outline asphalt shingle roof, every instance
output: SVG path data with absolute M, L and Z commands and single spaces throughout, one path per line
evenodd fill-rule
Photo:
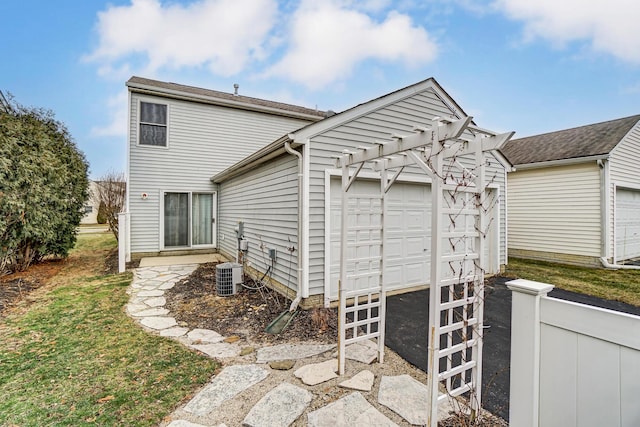
M 635 124 L 640 121 L 640 115 L 628 117 L 589 125 L 512 140 L 508 142 L 501 151 L 513 165 L 518 165 L 601 155 L 609 154 Z
M 325 118 L 326 112 L 290 104 L 272 101 L 224 92 L 184 85 L 175 83 L 160 81 L 134 76 L 128 80 L 127 85 L 131 83 L 173 91 L 194 95 L 201 97 L 215 98 L 224 100 L 276 109 Z

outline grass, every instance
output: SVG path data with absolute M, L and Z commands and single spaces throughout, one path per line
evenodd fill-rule
M 638 306 L 640 306 L 640 270 L 608 270 L 575 266 L 539 261 L 510 258 L 504 275 L 541 282 L 548 283 L 565 290 L 586 294 L 606 299 L 615 300 Z
M 126 290 L 131 280 L 131 274 L 106 275 L 102 273 L 104 257 L 116 242 L 110 234 L 85 234 L 78 236 L 77 244 L 62 270 L 49 284 L 32 295 L 32 302 L 10 314 L 0 328 L 0 425 L 36 426 L 57 425 L 77 426 L 82 425 L 157 425 L 181 402 L 209 380 L 217 366 L 215 361 L 190 351 L 177 342 L 146 333 L 125 314 L 123 308 L 128 299 Z

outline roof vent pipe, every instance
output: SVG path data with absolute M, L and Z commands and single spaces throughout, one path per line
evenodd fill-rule
M 238 96 L 238 93 L 239 85 L 240 84 L 236 83 L 233 85 L 234 89 L 234 96 Z

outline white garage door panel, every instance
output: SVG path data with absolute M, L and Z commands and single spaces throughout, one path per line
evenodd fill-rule
M 428 185 L 422 184 L 396 183 L 391 187 L 386 199 L 387 211 L 385 219 L 386 240 L 384 245 L 386 286 L 389 290 L 427 284 L 429 276 L 429 254 L 428 250 L 430 243 L 430 191 Z M 331 255 L 330 264 L 331 298 L 337 298 L 337 284 L 339 276 L 340 253 L 341 189 L 339 179 L 331 179 L 330 216 Z M 350 190 L 350 194 L 379 194 L 379 183 L 374 181 L 357 181 Z M 350 227 L 367 225 L 368 216 L 350 215 Z M 356 287 L 362 288 L 374 285 L 376 281 L 368 278 L 356 280 Z M 379 239 L 379 235 L 371 236 L 366 231 L 357 232 L 359 241 L 373 237 Z M 357 256 L 364 258 L 370 256 L 368 248 L 360 248 Z M 368 267 L 360 263 L 356 268 L 358 272 L 365 272 Z M 375 250 L 371 255 L 379 256 L 379 251 Z M 366 202 L 359 202 L 360 207 L 366 206 Z M 348 254 L 353 254 L 353 248 Z
M 615 230 L 616 236 L 616 260 L 620 261 L 632 258 L 640 257 L 640 191 L 627 189 L 618 188 L 616 192 L 616 210 L 615 214 L 616 224 Z

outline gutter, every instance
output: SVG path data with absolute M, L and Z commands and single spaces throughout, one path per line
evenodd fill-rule
M 264 163 L 287 152 L 284 146 L 287 143 L 292 142 L 291 135 L 285 135 L 237 163 L 210 178 L 213 183 L 220 183 L 239 175 Z M 300 145 L 297 143 L 294 148 Z
M 296 310 L 303 297 L 303 293 L 302 291 L 304 274 L 303 259 L 303 252 L 302 248 L 304 247 L 303 233 L 303 217 L 304 207 L 303 188 L 304 186 L 303 155 L 296 150 L 292 149 L 290 141 L 285 141 L 284 148 L 286 152 L 297 157 L 298 161 L 298 235 L 297 276 L 298 282 L 296 298 L 292 302 L 288 311 L 292 312 Z
M 609 158 L 609 153 L 606 154 L 598 155 L 565 159 L 546 161 L 534 163 L 518 164 L 514 165 L 515 170 L 524 170 L 540 168 L 555 166 L 561 166 L 570 165 L 589 162 L 594 161 L 598 161 L 605 160 Z

